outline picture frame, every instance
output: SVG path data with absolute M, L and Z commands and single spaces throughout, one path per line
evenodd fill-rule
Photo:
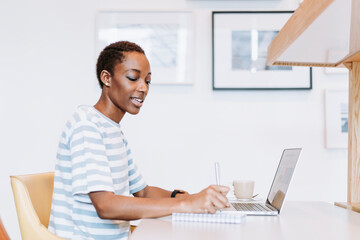
M 348 108 L 349 110 L 348 101 L 348 91 L 344 89 L 327 89 L 325 92 L 325 110 L 326 132 L 326 142 L 325 147 L 331 149 L 346 149 L 348 145 Z
M 143 48 L 150 63 L 152 76 L 152 84 L 171 85 L 186 85 L 193 84 L 193 65 L 192 58 L 194 46 L 194 33 L 193 14 L 189 11 L 99 11 L 96 16 L 96 57 L 108 45 L 114 42 L 124 40 L 134 42 Z
M 312 89 L 312 69 L 308 67 L 286 66 L 266 66 L 267 54 L 267 49 L 273 39 L 283 26 L 294 11 L 236 11 L 218 12 L 216 11 L 212 13 L 213 75 L 212 82 L 213 90 L 308 90 Z

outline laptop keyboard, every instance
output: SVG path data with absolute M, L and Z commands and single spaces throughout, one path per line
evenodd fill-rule
M 238 211 L 271 211 L 270 209 L 261 204 L 249 203 L 231 203 L 234 208 Z

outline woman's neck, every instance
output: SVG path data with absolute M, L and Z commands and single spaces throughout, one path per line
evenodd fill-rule
M 125 112 L 121 109 L 120 109 L 115 105 L 114 105 L 112 101 L 102 93 L 98 101 L 94 106 L 95 110 L 96 109 L 107 117 L 114 121 L 115 122 L 120 123 L 125 114 Z

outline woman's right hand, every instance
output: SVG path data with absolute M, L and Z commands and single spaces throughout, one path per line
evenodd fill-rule
M 226 186 L 216 185 L 211 185 L 200 192 L 196 194 L 192 194 L 187 196 L 184 200 L 185 206 L 185 212 L 198 213 L 214 213 L 218 210 L 223 208 L 230 207 L 229 202 L 226 196 L 230 189 L 230 188 Z

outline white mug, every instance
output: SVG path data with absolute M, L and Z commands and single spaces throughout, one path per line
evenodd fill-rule
M 233 183 L 234 190 L 234 194 L 237 199 L 251 199 L 253 195 L 255 182 L 252 180 L 234 180 Z

